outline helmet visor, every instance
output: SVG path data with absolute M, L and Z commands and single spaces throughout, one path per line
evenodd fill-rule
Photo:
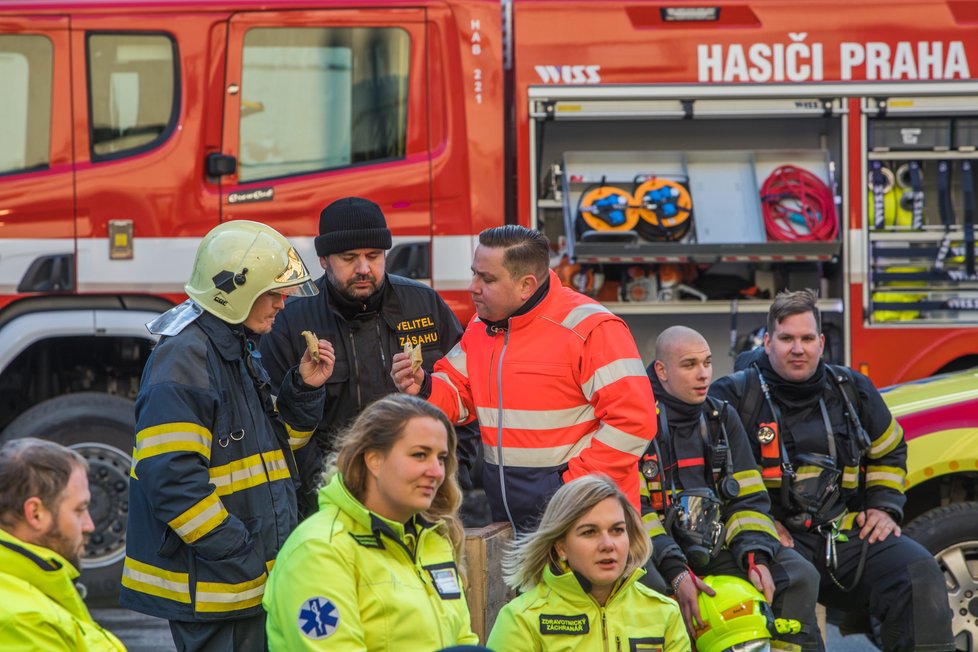
M 311 280 L 307 269 L 295 249 L 290 247 L 288 251 L 288 263 L 285 269 L 274 280 L 274 291 L 287 296 L 314 296 L 318 294 L 318 289 Z

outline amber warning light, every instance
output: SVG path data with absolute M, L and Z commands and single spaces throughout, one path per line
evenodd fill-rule
M 663 21 L 670 22 L 710 22 L 719 20 L 719 7 L 668 7 L 661 9 L 661 17 Z

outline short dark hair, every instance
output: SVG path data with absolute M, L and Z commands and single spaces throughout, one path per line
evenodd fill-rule
M 29 498 L 38 497 L 47 509 L 56 514 L 60 505 L 60 497 L 67 485 L 71 475 L 76 468 L 88 469 L 88 464 L 79 453 L 56 443 L 35 438 L 21 438 L 8 441 L 0 449 L 0 524 L 11 528 L 23 519 L 23 505 Z
M 518 225 L 506 225 L 486 229 L 479 234 L 479 244 L 492 248 L 505 248 L 503 264 L 513 278 L 518 279 L 528 274 L 533 274 L 541 284 L 545 279 L 549 268 L 550 251 L 548 238 L 538 231 Z
M 789 316 L 811 312 L 814 316 L 818 333 L 821 333 L 821 322 L 820 313 L 817 305 L 818 295 L 812 288 L 796 291 L 785 290 L 777 294 L 769 309 L 767 323 L 768 334 L 773 335 L 776 326 Z

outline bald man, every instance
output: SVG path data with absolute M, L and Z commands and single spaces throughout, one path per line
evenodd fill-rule
M 796 620 L 802 624 L 801 632 L 777 635 L 782 649 L 819 650 L 821 646 L 814 613 L 819 578 L 817 570 L 794 551 L 781 545 L 770 514 L 770 501 L 737 414 L 730 406 L 707 395 L 712 376 L 712 355 L 708 343 L 696 330 L 676 325 L 663 331 L 656 341 L 655 360 L 647 369 L 657 401 L 659 434 L 641 459 L 643 517 L 653 545 L 653 562 L 678 601 L 691 636 L 700 619 L 697 600 L 698 591 L 713 592 L 696 576 L 733 575 L 748 580 L 764 595 L 778 617 Z M 685 510 L 686 521 L 679 515 L 679 505 Z

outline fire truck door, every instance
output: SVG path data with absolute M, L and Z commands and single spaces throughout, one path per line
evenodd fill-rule
M 292 239 L 306 263 L 315 271 L 319 268 L 313 247 L 320 211 L 333 200 L 356 194 L 379 203 L 393 232 L 396 249 L 413 246 L 422 250 L 426 270 L 431 231 L 430 170 L 428 151 L 428 106 L 425 64 L 426 37 L 424 9 L 359 8 L 355 10 L 238 13 L 231 18 L 229 30 L 222 154 L 234 159 L 235 169 L 221 179 L 222 220 L 247 219 L 268 223 Z
M 200 237 L 219 223 L 219 196 L 216 183 L 207 179 L 204 169 L 205 150 L 219 148 L 220 83 L 210 83 L 209 71 L 221 69 L 223 50 L 214 44 L 226 31 L 226 21 L 217 16 L 190 12 L 155 15 L 122 13 L 80 16 L 72 18 L 73 95 L 77 209 L 78 289 L 85 292 L 126 292 L 182 294 Z
M 71 146 L 70 52 L 67 16 L 47 16 L 0 17 L 0 147 L 0 295 L 71 290 L 74 276 L 73 165 Z

